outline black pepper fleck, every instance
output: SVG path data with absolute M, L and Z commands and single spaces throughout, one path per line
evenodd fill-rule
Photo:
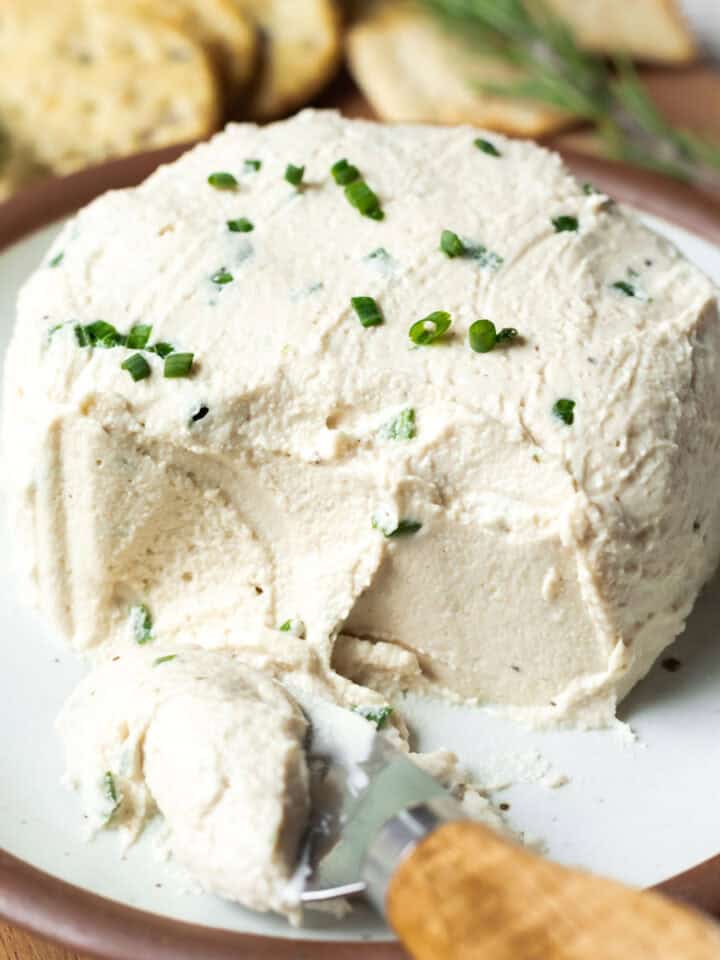
M 674 657 L 667 657 L 661 661 L 661 666 L 667 671 L 672 673 L 676 672 L 681 669 L 683 665 L 681 661 Z
M 504 802 L 499 804 L 499 808 L 501 811 L 505 811 L 509 810 L 511 805 L 508 803 Z
M 209 408 L 203 404 L 191 417 L 191 422 L 195 423 L 201 420 L 206 417 L 209 412 Z

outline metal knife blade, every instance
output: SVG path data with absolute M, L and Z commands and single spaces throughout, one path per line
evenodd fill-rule
M 375 730 L 374 724 L 351 710 L 342 708 L 293 687 L 290 691 L 305 712 L 311 724 L 309 754 L 312 777 L 312 813 L 306 853 L 311 871 L 302 895 L 303 902 L 326 900 L 365 892 L 363 866 L 370 846 L 384 824 L 403 809 L 449 794 L 433 778 L 424 772 Z

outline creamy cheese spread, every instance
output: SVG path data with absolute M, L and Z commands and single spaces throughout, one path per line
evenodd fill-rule
M 720 336 L 714 287 L 670 245 L 607 197 L 573 180 L 557 156 L 539 147 L 466 128 L 389 127 L 309 111 L 267 128 L 236 124 L 131 190 L 108 193 L 77 214 L 23 290 L 7 365 L 5 419 L 11 508 L 26 576 L 37 603 L 77 650 L 105 659 L 120 646 L 228 648 L 257 637 L 253 665 L 263 669 L 263 637 L 301 654 L 301 670 L 342 702 L 359 703 L 361 682 L 388 691 L 422 687 L 520 710 L 534 722 L 606 723 L 622 697 L 677 635 L 720 552 L 720 520 L 714 486 L 720 463 Z M 166 811 L 179 856 L 193 863 L 192 795 Z M 146 781 L 158 805 L 176 773 L 159 764 Z M 273 687 L 279 713 L 292 728 L 293 710 Z M 236 896 L 219 866 L 210 886 Z M 215 721 L 203 698 L 196 708 L 208 729 Z M 233 736 L 231 704 L 217 735 Z M 258 677 L 247 688 L 269 709 Z M 151 734 L 160 745 L 171 719 Z M 285 759 L 298 747 L 288 732 Z
M 178 653 L 159 647 L 127 649 L 91 672 L 67 702 L 58 724 L 66 746 L 68 782 L 79 789 L 91 828 L 117 827 L 132 840 L 156 809 L 165 817 L 170 851 L 207 890 L 257 909 L 294 913 L 298 910 L 298 889 L 290 882 L 296 871 L 309 808 L 308 775 L 304 749 L 307 721 L 283 687 L 269 676 L 239 662 L 232 654 L 187 648 Z

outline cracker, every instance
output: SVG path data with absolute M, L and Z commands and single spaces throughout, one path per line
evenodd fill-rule
M 422 122 L 448 124 L 465 122 L 513 135 L 532 137 L 543 136 L 573 124 L 576 119 L 570 115 L 534 101 L 494 96 L 484 93 L 480 88 L 482 84 L 511 82 L 523 77 L 516 68 L 469 47 L 461 37 L 444 31 L 429 14 L 415 7 L 390 5 L 379 7 L 350 28 L 347 44 L 350 68 L 354 78 L 380 117 L 394 122 Z
M 174 20 L 178 26 L 202 44 L 220 70 L 228 104 L 235 102 L 249 82 L 257 62 L 258 42 L 257 32 L 253 23 L 240 9 L 234 0 L 95 0 L 106 5 L 135 6 L 168 20 Z
M 117 4 L 100 5 L 87 0 L 32 0 L 4 0 L 0 20 L 0 115 L 12 138 L 28 147 L 36 161 L 58 172 L 67 172 L 106 158 L 207 136 L 216 128 L 220 118 L 220 89 L 212 65 L 202 46 L 171 21 Z
M 340 62 L 341 50 L 341 34 L 339 13 L 332 0 L 233 0 L 239 9 L 255 22 L 265 42 L 259 74 L 249 96 L 244 112 L 248 117 L 258 120 L 270 119 L 290 112 L 314 97 L 333 76 Z
M 675 0 L 547 0 L 548 6 L 569 23 L 582 47 L 605 54 L 622 54 L 638 59 L 657 62 L 680 63 L 687 62 L 697 57 L 697 48 L 692 34 Z

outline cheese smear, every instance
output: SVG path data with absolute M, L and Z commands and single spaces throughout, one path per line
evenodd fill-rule
M 14 464 L 7 484 L 26 582 L 40 608 L 75 648 L 100 660 L 133 642 L 227 653 L 251 643 L 254 669 L 262 670 L 265 639 L 302 653 L 300 670 L 341 703 L 384 700 L 369 690 L 426 689 L 511 709 L 533 723 L 610 723 L 616 704 L 678 634 L 720 551 L 720 516 L 713 486 L 720 466 L 720 328 L 713 285 L 672 247 L 609 198 L 575 182 L 556 155 L 534 145 L 488 134 L 496 153 L 478 149 L 476 129 L 381 126 L 306 110 L 290 120 L 266 127 L 234 125 L 133 189 L 108 193 L 77 214 L 21 293 L 6 374 L 5 443 Z M 138 324 L 153 327 L 143 350 L 150 374 L 136 382 L 121 365 L 138 351 L 111 341 L 88 346 L 81 331 L 100 319 L 125 336 Z M 330 168 L 346 158 L 377 197 L 382 216 L 364 216 Z M 470 348 L 469 329 L 480 318 L 518 334 L 481 353 Z M 450 329 L 427 346 L 414 343 L 409 328 L 438 310 L 450 314 Z M 156 342 L 195 356 L 189 377 L 166 378 Z M 181 826 L 190 808 L 165 813 L 183 851 L 197 842 Z M 351 300 L 372 297 L 384 322 L 365 327 Z M 171 781 L 161 764 L 147 782 L 153 796 Z M 298 188 L 283 177 L 288 163 L 306 168 Z M 285 699 L 263 706 L 295 724 Z M 220 171 L 233 176 L 220 190 L 207 180 Z M 201 706 L 197 721 L 214 730 L 215 717 Z M 444 230 L 458 241 L 440 246 Z

